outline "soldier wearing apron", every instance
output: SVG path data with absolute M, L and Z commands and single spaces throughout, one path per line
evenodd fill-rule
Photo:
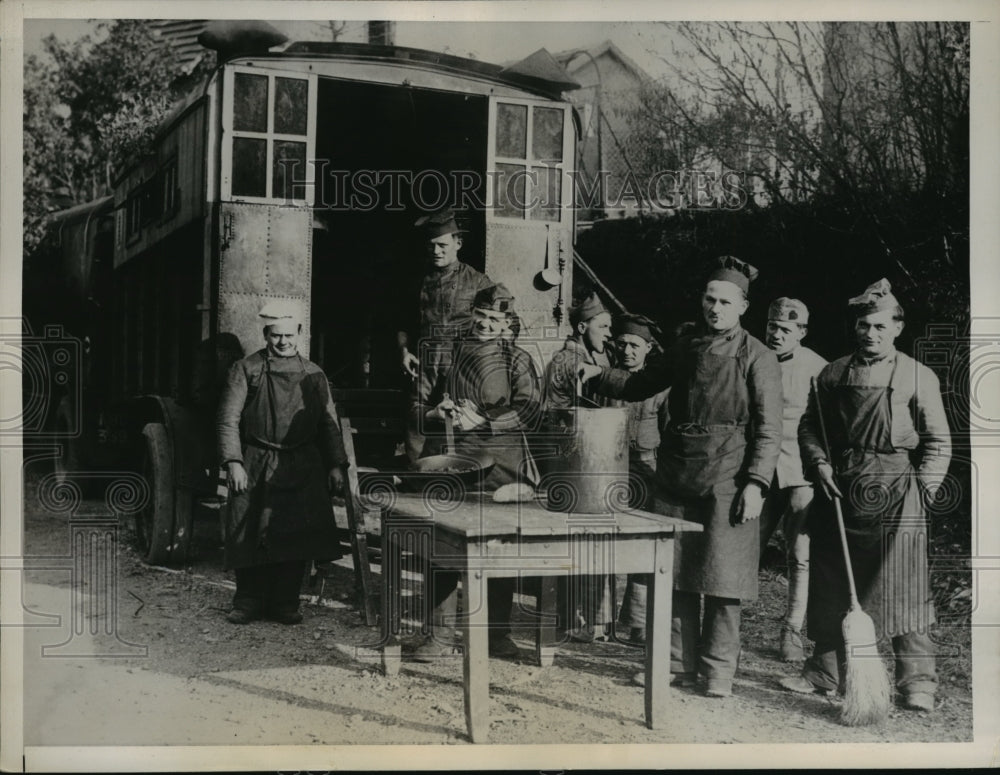
M 424 367 L 414 411 L 427 428 L 441 428 L 446 412 L 452 413 L 456 443 L 455 454 L 473 456 L 484 453 L 494 459 L 495 465 L 482 484 L 490 492 L 506 484 L 526 481 L 528 447 L 524 433 L 537 429 L 540 421 L 541 394 L 538 374 L 531 356 L 505 336 L 513 314 L 513 296 L 501 283 L 478 292 L 472 305 L 473 324 L 467 336 L 455 344 L 447 372 L 430 372 Z M 431 634 L 411 655 L 420 662 L 452 654 L 459 574 L 454 571 L 436 570 L 433 575 Z M 516 579 L 490 579 L 487 590 L 490 617 L 489 652 L 494 657 L 517 657 L 519 649 L 510 636 L 510 618 Z M 428 434 L 423 455 L 441 454 L 441 436 Z
M 769 306 L 765 343 L 777 356 L 781 370 L 783 402 L 782 436 L 781 449 L 773 481 L 761 517 L 761 552 L 765 549 L 774 530 L 780 522 L 784 536 L 789 579 L 786 615 L 780 631 L 779 653 L 782 660 L 800 662 L 803 658 L 801 631 L 807 606 L 809 563 L 809 535 L 807 529 L 807 517 L 813 497 L 813 487 L 804 477 L 798 443 L 798 425 L 807 403 L 812 378 L 817 375 L 828 362 L 809 348 L 801 345 L 807 329 L 809 312 L 805 304 L 796 299 L 781 297 Z
M 298 354 L 297 339 L 301 332 L 295 310 L 281 302 L 272 302 L 261 311 L 267 347 L 233 364 L 219 404 L 216 424 L 219 460 L 227 469 L 232 498 L 225 511 L 225 566 L 235 569 L 237 586 L 229 621 L 240 625 L 264 617 L 286 624 L 300 623 L 299 592 L 308 559 L 336 559 L 341 556 L 329 493 L 342 491 L 346 456 L 324 371 Z
M 846 573 L 831 497 L 840 494 L 859 601 L 893 645 L 898 702 L 906 709 L 932 711 L 937 683 L 934 645 L 927 631 L 935 619 L 928 574 L 926 507 L 946 474 L 951 454 L 950 436 L 936 375 L 928 368 L 895 349 L 894 343 L 903 327 L 903 312 L 884 278 L 850 301 L 858 350 L 826 366 L 818 377 L 819 400 L 830 443 L 829 458 L 823 446 L 816 399 L 812 395 L 798 430 L 804 471 L 820 488 L 810 516 L 811 558 L 807 628 L 816 646 L 801 675 L 781 680 L 786 689 L 801 692 L 828 692 L 841 688 L 845 658 L 841 623 L 849 607 Z
M 629 446 L 629 474 L 633 489 L 629 504 L 638 509 L 652 508 L 655 483 L 656 455 L 668 419 L 667 402 L 669 390 L 664 390 L 644 400 L 625 404 L 628 411 L 627 437 Z M 622 367 L 633 373 L 642 372 L 655 345 L 654 331 L 656 327 L 650 320 L 640 315 L 624 315 L 616 319 L 614 327 L 616 347 Z M 629 629 L 629 641 L 638 645 L 645 641 L 646 585 L 645 574 L 629 574 L 619 617 L 620 622 Z
M 419 279 L 419 288 L 406 289 L 413 292 L 413 303 L 419 302 L 419 320 L 403 319 L 398 327 L 397 340 L 402 371 L 415 382 L 420 379 L 421 370 L 446 369 L 452 344 L 466 334 L 472 323 L 472 303 L 476 293 L 494 284 L 487 276 L 458 259 L 463 233 L 459 228 L 453 210 L 445 210 L 418 218 L 414 225 L 420 232 L 426 254 L 427 268 Z M 411 423 L 408 428 L 406 442 L 407 454 L 413 461 L 421 455 L 424 439 L 418 428 Z M 420 362 L 421 342 L 427 364 Z M 408 311 L 411 302 L 407 299 L 401 307 Z
M 740 326 L 740 318 L 749 306 L 746 296 L 757 270 L 734 257 L 721 257 L 709 277 L 702 297 L 703 327 L 678 339 L 663 361 L 635 375 L 623 370 L 597 371 L 586 365 L 580 371 L 586 379 L 600 374 L 599 392 L 634 402 L 671 387 L 668 403 L 670 420 L 658 452 L 654 511 L 703 524 L 704 532 L 679 535 L 676 546 L 671 655 L 671 670 L 680 684 L 694 685 L 699 674 L 707 679 L 706 694 L 716 697 L 730 696 L 740 650 L 740 604 L 756 600 L 758 590 L 759 527 L 756 523 L 773 476 L 781 439 L 781 375 L 775 355 Z

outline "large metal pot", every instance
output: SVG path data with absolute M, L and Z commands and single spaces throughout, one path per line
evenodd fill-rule
M 541 485 L 546 492 L 546 508 L 553 511 L 587 514 L 606 514 L 627 509 L 629 497 L 627 438 L 627 410 L 623 407 L 598 407 L 584 400 L 579 402 L 574 411 L 574 432 L 563 447 L 562 466 L 546 476 Z

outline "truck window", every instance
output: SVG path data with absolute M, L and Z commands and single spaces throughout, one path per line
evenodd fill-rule
M 300 76 L 290 73 L 261 72 L 251 68 L 232 67 L 226 70 L 223 127 L 228 129 L 224 143 L 222 191 L 222 199 L 255 202 L 313 204 L 314 165 L 306 163 L 312 158 L 315 143 L 316 85 L 315 75 Z
M 563 107 L 547 107 L 531 103 L 497 101 L 495 109 L 493 157 L 494 183 L 493 187 L 494 215 L 503 218 L 526 219 L 558 222 L 561 218 L 562 192 L 561 182 L 564 170 L 564 133 L 565 111 Z

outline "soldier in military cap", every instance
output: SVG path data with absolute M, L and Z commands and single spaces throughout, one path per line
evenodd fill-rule
M 555 353 L 546 369 L 544 387 L 544 405 L 549 425 L 556 426 L 562 424 L 561 411 L 577 406 L 578 367 L 581 362 L 602 366 L 611 366 L 611 352 L 606 346 L 612 338 L 612 316 L 595 291 L 570 308 L 569 316 L 572 332 L 567 338 L 562 349 Z M 586 388 L 588 399 L 597 399 L 596 394 Z
M 803 469 L 818 490 L 810 515 L 810 572 L 807 628 L 816 645 L 801 674 L 780 681 L 790 691 L 828 693 L 842 688 L 846 655 L 841 623 L 849 607 L 848 585 L 832 497 L 841 497 L 848 545 L 860 602 L 892 644 L 899 704 L 908 710 L 933 711 L 937 684 L 934 644 L 927 630 L 935 620 L 928 574 L 926 509 L 947 473 L 951 454 L 951 440 L 937 377 L 930 369 L 896 349 L 895 341 L 904 327 L 904 312 L 885 277 L 848 302 L 857 344 L 854 352 L 827 365 L 818 376 L 818 397 L 812 393 L 798 430 Z M 830 447 L 828 455 L 820 422 L 820 408 Z
M 476 293 L 493 284 L 489 277 L 458 259 L 463 240 L 454 211 L 447 209 L 417 218 L 415 225 L 425 253 L 425 265 L 415 287 L 407 290 L 408 295 L 412 292 L 412 301 L 404 299 L 400 310 L 403 316 L 398 327 L 397 338 L 401 371 L 414 380 L 419 379 L 421 367 L 432 369 L 444 366 L 450 343 L 463 337 L 472 322 L 472 303 Z M 423 437 L 411 426 L 407 435 L 407 453 L 412 460 L 421 455 Z M 418 355 L 420 343 L 434 340 L 434 346 L 426 349 L 431 362 L 422 364 Z M 416 315 L 410 315 L 411 303 Z
M 776 356 L 741 327 L 740 320 L 749 305 L 747 294 L 758 270 L 736 258 L 727 256 L 719 258 L 708 276 L 702 297 L 702 322 L 695 331 L 679 337 L 663 359 L 637 373 L 582 364 L 581 377 L 595 378 L 598 393 L 630 401 L 641 400 L 670 387 L 668 406 L 670 419 L 657 454 L 655 511 L 702 524 L 705 532 L 683 534 L 676 539 L 671 659 L 671 670 L 679 684 L 694 686 L 699 674 L 707 678 L 706 694 L 715 697 L 730 696 L 740 650 L 740 613 L 742 603 L 757 599 L 759 528 L 754 522 L 760 515 L 764 498 L 773 477 L 781 440 L 781 381 Z
M 652 506 L 655 487 L 656 454 L 660 444 L 661 431 L 665 429 L 669 416 L 667 409 L 668 388 L 640 401 L 625 403 L 628 410 L 627 440 L 629 447 L 629 473 L 633 488 L 630 505 L 644 509 Z M 655 352 L 657 344 L 653 331 L 659 331 L 654 323 L 643 315 L 627 314 L 614 319 L 615 345 L 622 367 L 634 374 L 646 369 L 648 357 Z M 619 618 L 622 623 L 629 628 L 629 640 L 637 644 L 645 642 L 646 579 L 644 574 L 629 574 Z
M 329 493 L 342 491 L 347 460 L 326 377 L 321 368 L 298 354 L 298 339 L 302 331 L 297 308 L 283 299 L 268 303 L 260 312 L 266 347 L 232 364 L 218 409 L 216 428 L 220 463 L 227 469 L 231 498 L 225 512 L 225 566 L 236 570 L 236 591 L 228 621 L 241 625 L 263 617 L 287 624 L 300 623 L 299 593 L 307 561 L 315 558 L 335 559 L 341 556 Z
M 446 414 L 452 414 L 456 439 L 456 454 L 473 456 L 483 452 L 494 459 L 495 464 L 482 486 L 491 491 L 506 484 L 527 481 L 528 451 L 523 433 L 537 430 L 540 420 L 540 387 L 538 374 L 531 356 L 506 336 L 514 311 L 514 298 L 503 284 L 489 285 L 477 293 L 471 306 L 473 322 L 465 337 L 455 344 L 447 372 L 421 369 L 417 400 L 413 408 L 415 419 L 427 433 L 424 456 L 442 452 L 440 430 Z M 449 654 L 452 650 L 458 574 L 436 570 L 433 577 L 432 635 L 413 654 L 419 660 Z M 515 583 L 513 579 L 493 579 L 488 587 L 488 604 L 491 617 L 489 640 L 491 655 L 504 657 L 517 656 L 518 648 L 510 638 L 509 622 Z
M 809 540 L 806 521 L 814 490 L 803 474 L 798 443 L 798 425 L 807 403 L 811 380 L 828 364 L 826 360 L 801 343 L 807 332 L 809 312 L 805 304 L 797 299 L 780 297 L 769 306 L 765 343 L 776 355 L 781 369 L 783 404 L 781 451 L 760 522 L 761 531 L 760 544 L 762 553 L 777 525 L 781 524 L 785 542 L 789 581 L 786 615 L 781 629 L 779 646 L 780 658 L 785 661 L 801 661 L 803 657 L 801 631 L 808 598 Z
M 591 292 L 570 308 L 569 321 L 573 330 L 564 343 L 563 348 L 555 353 L 546 368 L 544 379 L 544 395 L 545 427 L 550 432 L 563 435 L 567 444 L 571 444 L 575 423 L 573 413 L 579 403 L 578 390 L 587 401 L 607 405 L 611 403 L 579 383 L 578 368 L 583 363 L 599 366 L 611 366 L 613 355 L 608 345 L 612 337 L 612 317 L 596 292 Z M 557 606 L 560 616 L 560 628 L 566 630 L 572 639 L 587 642 L 597 639 L 604 640 L 614 616 L 614 607 L 610 597 L 610 586 L 605 576 L 585 576 L 573 580 L 581 587 L 577 610 L 567 611 L 570 606 L 566 581 L 561 578 L 558 585 Z M 540 457 L 540 467 L 547 469 L 558 467 L 563 456 L 562 450 Z

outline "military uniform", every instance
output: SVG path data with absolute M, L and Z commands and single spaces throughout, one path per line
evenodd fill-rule
M 416 282 L 405 291 L 406 299 L 399 307 L 403 316 L 397 325 L 398 330 L 407 334 L 411 352 L 421 360 L 421 368 L 433 374 L 447 370 L 454 342 L 464 337 L 472 322 L 472 306 L 477 293 L 494 285 L 488 276 L 459 260 L 455 260 L 442 268 L 431 266 L 425 273 L 413 278 Z M 427 239 L 453 234 L 461 234 L 451 210 L 417 219 L 416 225 Z M 408 457 L 413 461 L 421 456 L 424 440 L 418 428 L 411 423 L 407 430 L 406 444 Z M 412 337 L 415 332 L 417 338 L 415 342 Z
M 469 334 L 453 346 L 447 370 L 439 366 L 422 368 L 413 410 L 414 420 L 426 428 L 426 412 L 440 404 L 446 392 L 454 402 L 468 401 L 487 421 L 478 428 L 455 431 L 456 443 L 454 454 L 474 456 L 488 454 L 496 464 L 481 485 L 489 492 L 505 484 L 526 480 L 526 457 L 529 453 L 524 432 L 536 429 L 540 421 L 540 388 L 538 375 L 530 355 L 509 341 L 500 337 L 482 341 Z M 428 642 L 425 657 L 447 650 L 457 608 L 458 573 L 437 568 L 432 576 L 432 630 L 442 642 L 436 645 Z M 489 640 L 493 651 L 507 640 L 510 632 L 510 618 L 516 581 L 512 579 L 491 579 L 487 589 L 490 624 Z M 499 285 L 489 286 L 476 294 L 470 306 L 506 312 L 513 301 L 506 287 Z M 428 435 L 423 451 L 424 456 L 443 453 L 441 434 Z M 507 655 L 512 654 L 517 648 L 507 643 Z
M 218 457 L 223 465 L 233 460 L 242 463 L 250 482 L 245 492 L 233 494 L 225 512 L 225 567 L 236 569 L 237 589 L 233 607 L 256 614 L 263 608 L 286 612 L 298 609 L 298 592 L 308 559 L 336 559 L 341 556 L 328 487 L 329 470 L 347 462 L 326 376 L 318 366 L 298 355 L 277 358 L 265 348 L 233 364 L 229 372 L 217 414 Z
M 730 683 L 737 668 L 741 603 L 756 600 L 758 591 L 759 526 L 752 521 L 740 523 L 734 516 L 740 490 L 750 482 L 757 482 L 765 493 L 772 479 L 781 441 L 781 377 L 775 356 L 765 345 L 738 326 L 719 333 L 704 326 L 678 339 L 662 360 L 635 374 L 622 370 L 605 371 L 597 382 L 601 394 L 635 402 L 670 387 L 667 405 L 670 419 L 657 455 L 655 512 L 702 524 L 705 532 L 684 534 L 675 539 L 675 562 L 671 672 L 693 676 L 701 673 L 712 682 Z M 740 278 L 717 272 L 709 277 L 738 282 Z M 702 594 L 705 606 L 703 627 L 700 611 Z
M 543 388 L 544 426 L 548 438 L 554 440 L 538 457 L 539 468 L 545 473 L 558 471 L 565 465 L 566 446 L 572 444 L 575 427 L 575 410 L 579 403 L 578 388 L 578 371 L 581 363 L 610 367 L 614 365 L 611 352 L 606 348 L 601 352 L 589 349 L 578 334 L 568 336 L 561 350 L 556 352 L 546 367 Z M 577 639 L 589 640 L 592 636 L 603 637 L 602 630 L 614 620 L 614 602 L 611 598 L 610 578 L 602 575 L 581 575 L 572 578 L 572 591 L 565 577 L 558 578 L 557 594 L 558 628 L 574 632 Z M 573 307 L 570 313 L 570 323 L 586 322 L 603 313 L 609 314 L 596 294 L 592 294 Z M 593 404 L 609 406 L 614 402 L 598 394 L 593 386 L 585 384 L 582 388 L 582 397 Z
M 843 514 L 859 599 L 865 611 L 874 617 L 882 633 L 891 639 L 896 658 L 896 685 L 901 694 L 933 694 L 937 684 L 933 643 L 927 629 L 935 620 L 927 562 L 926 493 L 935 491 L 946 473 L 950 459 L 950 437 L 937 378 L 930 369 L 895 349 L 883 358 L 869 359 L 857 354 L 841 358 L 825 367 L 817 380 L 832 456 L 825 453 L 815 399 L 811 400 L 798 429 L 804 468 L 811 476 L 819 462 L 832 462 L 843 498 Z M 848 590 L 843 557 L 832 502 L 819 495 L 810 515 L 811 555 L 807 628 L 816 646 L 803 674 L 817 688 L 838 689 L 845 657 L 841 623 L 848 609 Z
M 540 421 L 541 405 L 539 377 L 532 358 L 527 352 L 508 341 L 500 338 L 483 342 L 467 337 L 454 345 L 448 371 L 422 369 L 418 391 L 419 399 L 415 404 L 416 420 L 420 420 L 428 410 L 440 403 L 446 392 L 454 401 L 469 400 L 487 420 L 483 427 L 467 431 L 456 431 L 456 452 L 487 453 L 497 462 L 483 484 L 490 490 L 525 477 L 519 469 L 524 460 L 526 443 L 522 433 L 537 430 Z M 443 439 L 439 433 L 428 438 L 423 455 L 440 454 Z
M 809 348 L 796 343 L 793 349 L 777 356 L 781 370 L 783 404 L 781 449 L 772 483 L 760 520 L 760 544 L 762 553 L 776 527 L 781 524 L 785 542 L 789 582 L 786 612 L 781 631 L 780 654 L 784 661 L 802 661 L 801 631 L 808 601 L 809 543 L 807 519 L 814 492 L 811 484 L 804 477 L 798 443 L 798 424 L 807 404 L 812 380 L 828 362 Z M 809 311 L 800 300 L 783 297 L 772 302 L 768 312 L 768 321 L 789 326 L 807 326 Z

